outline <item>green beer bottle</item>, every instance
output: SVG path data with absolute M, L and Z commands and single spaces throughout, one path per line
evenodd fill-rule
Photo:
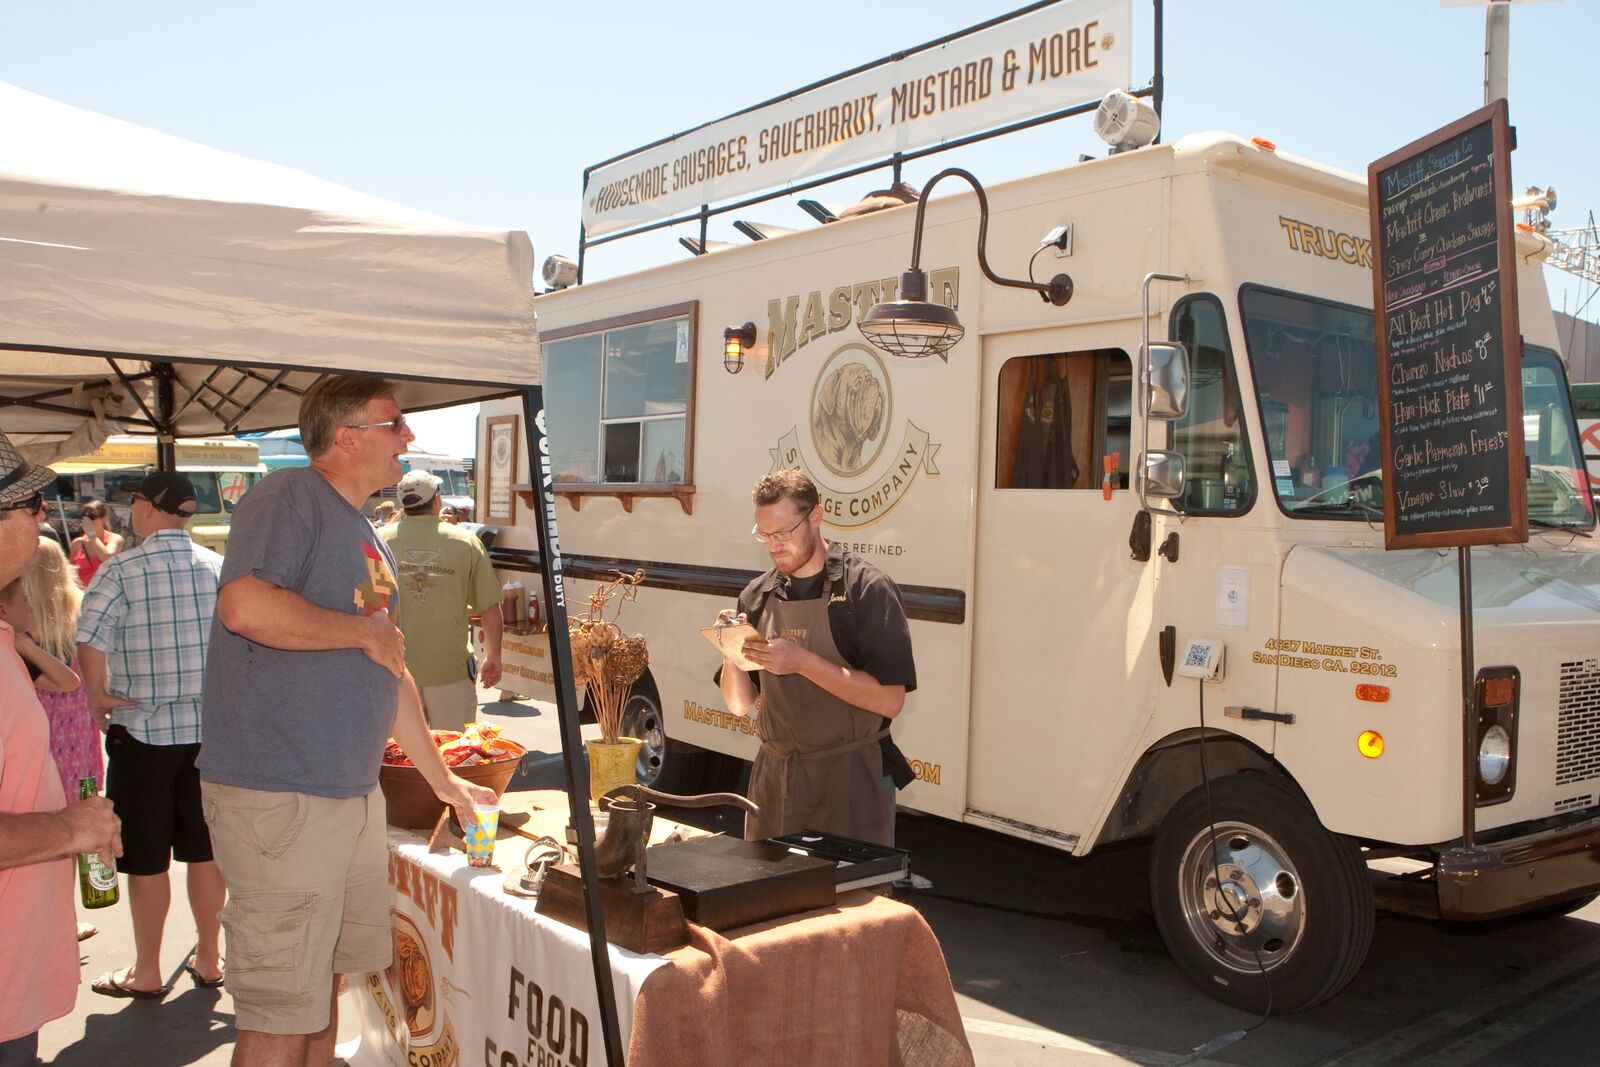
M 109 866 L 101 860 L 97 853 L 79 853 L 78 860 L 81 898 L 84 908 L 93 909 L 106 907 L 116 904 L 119 898 L 117 871 L 114 864 Z M 80 779 L 80 798 L 89 798 L 97 795 L 96 779 L 90 776 Z

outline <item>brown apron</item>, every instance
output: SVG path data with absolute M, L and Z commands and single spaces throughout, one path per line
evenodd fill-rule
M 752 770 L 748 796 L 762 808 L 760 817 L 746 817 L 745 839 L 754 840 L 812 830 L 885 845 L 893 844 L 893 797 L 884 778 L 879 740 L 887 719 L 852 706 L 798 674 L 780 676 L 767 673 L 762 678 L 758 732 L 762 742 Z M 825 578 L 820 598 L 793 602 L 768 598 L 760 629 L 765 638 L 784 637 L 838 666 L 848 667 L 832 637 L 828 617 L 832 580 Z

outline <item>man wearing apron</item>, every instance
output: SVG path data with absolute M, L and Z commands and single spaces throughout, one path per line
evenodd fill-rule
M 737 609 L 766 639 L 744 644 L 744 657 L 760 666 L 760 672 L 745 672 L 725 659 L 720 684 L 726 705 L 734 715 L 757 714 L 761 745 L 751 773 L 749 797 L 761 807 L 760 817 L 746 817 L 747 841 L 811 830 L 886 845 L 893 843 L 893 790 L 886 778 L 880 741 L 916 684 L 909 630 L 898 589 L 880 570 L 821 536 L 823 514 L 815 484 L 799 470 L 781 470 L 759 480 L 754 491 L 754 537 L 766 550 L 774 566 L 743 589 Z

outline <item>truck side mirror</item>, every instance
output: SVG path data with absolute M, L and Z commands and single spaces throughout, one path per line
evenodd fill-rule
M 1148 373 L 1146 412 L 1150 419 L 1171 420 L 1181 418 L 1187 413 L 1189 370 L 1186 346 L 1179 342 L 1152 342 L 1143 346 L 1142 357 Z
M 1165 450 L 1151 450 L 1141 454 L 1139 468 L 1142 479 L 1142 492 L 1145 496 L 1170 500 L 1182 496 L 1185 485 L 1185 458 L 1182 453 Z

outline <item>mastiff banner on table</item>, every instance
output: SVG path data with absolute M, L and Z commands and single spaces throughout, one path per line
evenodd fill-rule
M 502 871 L 467 868 L 459 854 L 432 855 L 414 835 L 396 830 L 390 838 L 391 930 L 394 942 L 394 960 L 386 971 L 349 977 L 361 1024 L 361 1044 L 348 1058 L 353 1067 L 450 1067 L 457 1064 L 486 1064 L 503 1067 L 543 1064 L 578 1067 L 606 1062 L 587 934 L 534 914 L 534 901 L 514 898 L 501 891 Z M 646 977 L 666 960 L 610 949 L 620 1030 L 626 1042 L 638 993 Z M 504 867 L 521 858 L 527 843 L 505 838 L 497 844 L 497 858 Z
M 582 207 L 586 235 L 593 237 L 665 219 L 700 206 L 809 178 L 1097 100 L 1113 88 L 1127 88 L 1131 75 L 1130 0 L 1073 0 L 1044 8 L 862 72 L 717 121 L 593 170 L 588 177 Z

